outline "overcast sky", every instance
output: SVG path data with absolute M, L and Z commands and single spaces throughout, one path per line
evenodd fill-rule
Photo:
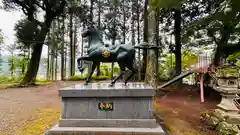
M 0 9 L 0 15 L 1 19 L 0 24 L 0 28 L 2 31 L 4 35 L 4 40 L 6 44 L 10 44 L 14 42 L 14 29 L 13 31 L 15 23 L 20 19 L 21 19 L 22 15 L 22 13 L 18 11 L 17 13 L 17 11 L 13 12 L 7 12 L 2 9 Z
M 0 18 L 1 16 L 0 25 L 0 29 L 2 30 L 4 37 L 4 41 L 6 45 L 13 44 L 15 40 L 14 31 L 14 26 L 18 20 L 19 20 L 23 17 L 23 13 L 20 11 L 16 11 L 6 12 L 5 10 L 1 9 L 0 10 Z M 47 50 L 45 46 L 44 45 L 43 55 L 46 55 L 47 54 L 45 50 Z M 2 51 L 1 54 L 5 54 L 7 53 L 6 51 Z M 2 0 L 0 0 L 0 5 L 2 5 Z

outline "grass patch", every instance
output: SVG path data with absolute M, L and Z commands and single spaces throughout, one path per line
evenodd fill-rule
M 15 134 L 20 135 L 42 135 L 58 121 L 60 116 L 60 112 L 61 111 L 52 109 L 46 108 L 38 110 L 37 110 L 33 116 L 28 120 L 24 123 L 22 125 L 19 129 L 16 130 Z
M 70 81 L 74 81 L 85 80 L 87 76 L 88 75 L 74 75 L 76 76 L 72 76 L 68 79 L 66 80 Z M 92 79 L 97 80 L 107 80 L 112 78 L 109 76 L 107 76 L 101 75 L 97 77 L 94 73 L 94 75 L 92 75 Z
M 24 86 L 20 85 L 21 79 L 22 81 L 22 77 L 16 78 L 10 78 L 2 76 L 0 76 L 0 89 L 12 88 L 19 87 L 28 87 L 28 85 Z M 32 86 L 43 85 L 47 85 L 52 83 L 52 81 L 50 81 L 44 78 L 37 78 L 34 85 L 30 85 L 30 87 Z
M 6 89 L 7 88 L 16 86 L 18 83 L 0 83 L 0 89 Z
M 48 79 L 41 78 L 37 78 L 35 82 L 36 85 L 45 85 L 53 83 L 51 82 L 53 81 L 46 80 Z

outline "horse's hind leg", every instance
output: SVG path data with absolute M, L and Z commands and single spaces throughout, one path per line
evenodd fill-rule
M 97 65 L 97 63 L 95 62 L 93 62 L 92 67 L 92 69 L 90 73 L 89 73 L 86 81 L 85 84 L 86 85 L 91 81 L 92 75 Z
M 125 82 L 125 86 L 130 78 L 131 79 L 136 72 L 133 66 L 133 62 L 128 62 L 127 61 L 126 66 L 131 72 L 130 75 L 126 78 L 124 84 Z
M 124 62 L 118 62 L 120 69 L 121 70 L 119 75 L 113 80 L 109 86 L 113 86 L 116 82 L 119 78 L 120 80 L 120 78 L 123 74 L 125 70 L 125 66 Z
M 100 75 L 100 62 L 96 64 L 98 65 L 96 66 L 97 68 L 97 73 L 96 74 L 98 78 Z

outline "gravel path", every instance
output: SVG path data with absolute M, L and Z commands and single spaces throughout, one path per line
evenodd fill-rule
M 51 85 L 42 86 L 27 88 L 18 88 L 0 89 L 0 134 L 3 135 L 13 135 L 16 128 L 17 129 L 20 125 L 21 127 L 20 123 L 24 122 L 24 120 L 27 120 L 30 116 L 36 109 L 49 107 L 54 108 L 59 107 L 59 103 L 58 90 L 59 88 L 75 84 L 80 82 L 65 82 L 60 81 L 49 84 Z

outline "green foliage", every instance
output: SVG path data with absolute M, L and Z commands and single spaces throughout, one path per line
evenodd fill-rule
M 166 60 L 162 65 L 160 65 L 159 73 L 160 71 L 160 78 L 163 80 L 168 80 L 172 78 L 175 74 L 175 67 L 174 69 L 175 61 L 175 57 L 173 54 L 172 58 L 172 62 L 171 59 L 171 55 L 167 55 L 163 57 L 167 59 Z M 188 68 L 192 65 L 196 64 L 198 60 L 198 57 L 192 52 L 185 50 L 183 50 L 182 53 L 182 70 L 186 70 Z
M 20 20 L 19 20 L 15 26 L 14 31 L 15 29 L 16 33 L 15 35 L 17 39 L 17 42 L 24 45 L 28 47 L 29 46 L 36 40 L 36 36 L 37 36 L 36 34 L 38 33 L 40 29 L 38 28 L 36 23 L 30 21 L 25 18 Z
M 114 67 L 113 71 L 116 73 L 119 73 L 120 72 L 120 68 L 118 67 Z
M 108 70 L 108 66 L 106 64 L 102 64 L 101 66 L 100 64 L 100 71 L 101 75 L 105 76 L 109 76 L 110 74 Z
M 227 60 L 230 62 L 235 62 L 240 59 L 240 52 L 236 52 L 232 54 L 227 57 Z
M 150 0 L 149 3 L 150 7 L 153 9 L 159 8 L 163 8 L 170 9 L 168 8 L 172 9 L 170 8 L 176 8 L 176 9 L 181 7 L 181 5 L 183 1 L 184 0 Z
M 10 77 L 5 75 L 1 75 L 3 76 L 0 76 L 0 84 L 3 83 L 18 83 L 22 80 L 24 76 L 16 77 Z

